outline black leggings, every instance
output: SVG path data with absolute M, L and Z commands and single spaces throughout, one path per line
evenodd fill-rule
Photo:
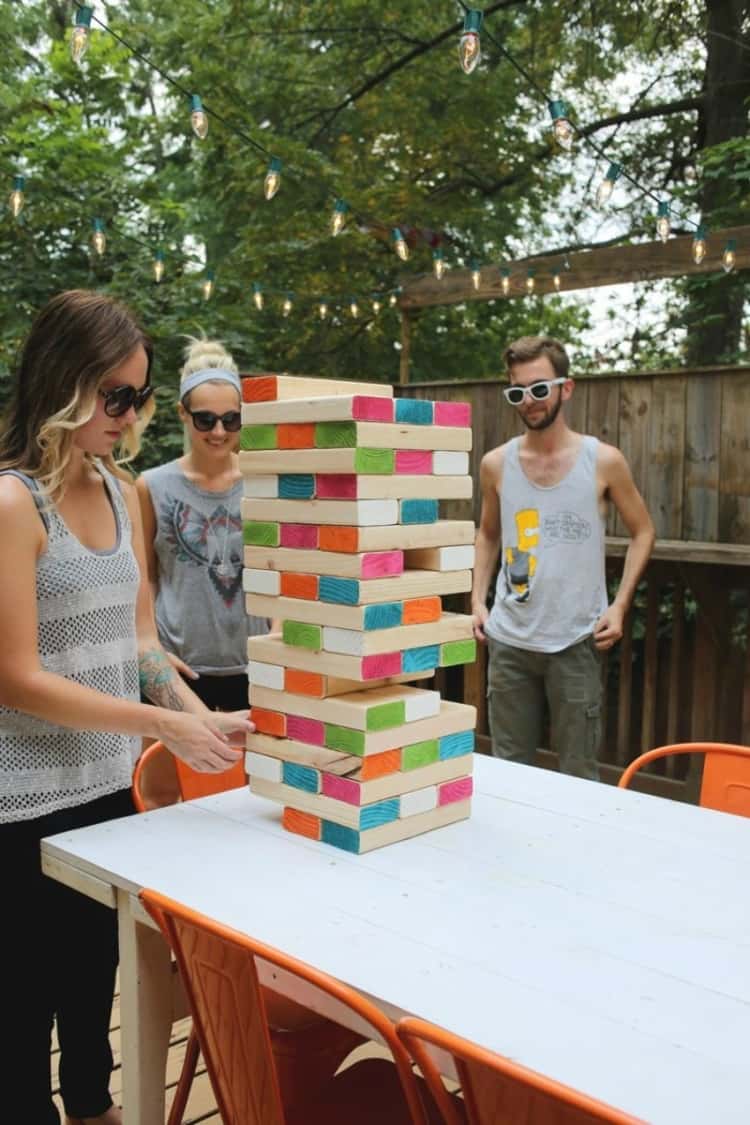
M 210 710 L 232 711 L 245 709 L 249 708 L 248 695 L 248 679 L 246 674 L 222 676 L 202 675 L 196 680 L 185 678 L 185 682 Z
M 41 838 L 134 813 L 130 790 L 124 790 L 77 807 L 52 813 L 40 818 L 0 825 L 0 884 L 4 897 L 0 934 L 0 966 L 4 979 L 2 986 L 3 1019 L 0 1023 L 0 1102 L 3 1120 L 16 1125 L 59 1125 L 59 1116 L 52 1099 L 50 1067 L 51 1033 L 55 1016 L 60 1047 L 59 1083 L 66 1112 L 71 1117 L 93 1117 L 104 1113 L 113 1104 L 108 1090 L 113 1061 L 108 1037 L 118 953 L 116 912 L 41 874 L 39 844 Z

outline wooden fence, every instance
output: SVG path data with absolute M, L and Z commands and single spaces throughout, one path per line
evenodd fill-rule
M 600 755 L 604 776 L 613 779 L 625 764 L 647 747 L 682 740 L 750 741 L 750 367 L 736 367 L 579 379 L 568 410 L 571 425 L 618 446 L 628 458 L 637 484 L 650 509 L 657 530 L 657 546 L 627 621 L 624 639 L 610 655 L 606 667 L 606 730 Z M 517 415 L 502 398 L 500 382 L 418 383 L 397 388 L 399 393 L 415 397 L 471 401 L 473 410 L 474 443 L 471 471 L 476 482 L 482 454 L 520 431 Z M 484 651 L 475 665 L 446 671 L 440 686 L 448 698 L 461 698 L 478 706 L 480 746 L 487 748 Z M 608 524 L 608 572 L 615 583 L 626 545 L 624 530 L 612 512 Z M 472 502 L 446 502 L 440 509 L 446 518 L 479 518 L 479 495 Z M 656 768 L 668 789 L 684 781 L 687 759 Z

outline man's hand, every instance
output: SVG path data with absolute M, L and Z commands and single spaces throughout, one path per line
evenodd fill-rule
M 486 606 L 474 607 L 473 616 L 473 632 L 475 639 L 482 643 L 486 643 L 487 640 L 484 627 L 489 616 L 489 612 Z
M 624 611 L 614 602 L 600 617 L 594 627 L 593 635 L 595 646 L 599 651 L 605 651 L 612 647 L 622 638 L 623 630 Z

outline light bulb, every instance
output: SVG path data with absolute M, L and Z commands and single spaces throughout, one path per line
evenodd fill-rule
M 561 287 L 561 280 L 559 270 L 553 270 L 553 283 L 555 291 L 559 292 Z
M 262 311 L 264 304 L 264 299 L 261 285 L 258 283 L 253 283 L 253 299 L 255 306 L 258 311 Z
M 478 263 L 472 261 L 471 268 L 471 280 L 474 291 L 479 291 L 481 279 L 480 269 Z
M 344 200 L 338 199 L 335 202 L 334 209 L 331 218 L 331 229 L 333 236 L 337 236 L 343 228 L 345 220 L 345 216 L 348 209 L 348 205 Z
M 197 137 L 202 140 L 206 137 L 209 125 L 208 117 L 203 107 L 201 99 L 199 95 L 194 94 L 190 96 L 191 116 L 191 124 L 194 132 Z
M 287 294 L 283 302 L 282 307 L 282 312 L 284 317 L 288 317 L 292 310 L 293 306 L 293 302 L 291 294 Z
M 157 250 L 154 257 L 153 264 L 153 273 L 155 282 L 158 284 L 162 281 L 165 271 L 164 254 L 163 250 Z
M 527 274 L 526 283 L 526 290 L 529 295 L 533 294 L 535 290 L 535 280 L 534 271 L 530 269 Z
M 442 250 L 436 249 L 433 253 L 433 269 L 434 275 L 437 280 L 441 280 L 445 273 L 445 264 Z
M 406 242 L 399 228 L 393 228 L 391 235 L 391 239 L 393 243 L 395 251 L 400 260 L 407 261 L 409 257 L 409 250 Z
M 377 316 L 381 309 L 381 302 L 375 298 L 372 302 L 372 310 L 374 315 Z
M 104 254 L 106 247 L 106 237 L 104 231 L 104 222 L 100 219 L 96 217 L 93 221 L 93 232 L 91 238 L 92 245 L 96 253 L 100 256 Z
M 548 102 L 549 111 L 553 121 L 553 131 L 555 138 L 562 148 L 567 151 L 572 148 L 574 136 L 574 129 L 567 116 L 567 109 L 565 103 L 560 99 L 553 99 Z
M 214 291 L 214 275 L 213 271 L 207 271 L 205 278 L 202 284 L 202 291 L 204 300 L 210 300 Z
M 609 166 L 605 175 L 598 188 L 596 195 L 596 204 L 598 208 L 603 208 L 610 198 L 612 194 L 616 180 L 618 179 L 621 173 L 621 167 L 618 163 L 612 162 Z
M 725 272 L 729 273 L 734 269 L 736 262 L 736 239 L 728 239 L 722 258 L 722 265 Z
M 392 292 L 389 297 L 389 303 L 390 307 L 396 307 L 398 300 L 398 296 L 397 292 Z
M 319 304 L 319 314 L 321 320 L 325 320 L 328 311 L 328 307 L 326 301 L 321 301 Z
M 265 199 L 269 201 L 274 197 L 280 187 L 281 179 L 281 162 L 278 158 L 273 157 L 270 162 L 264 181 L 264 191 Z
M 25 177 L 21 175 L 15 175 L 13 178 L 13 189 L 9 196 L 9 207 L 14 218 L 18 218 L 23 208 L 25 200 L 24 190 L 25 186 Z
M 87 50 L 89 43 L 89 32 L 93 11 L 92 7 L 84 5 L 78 8 L 75 17 L 75 23 L 71 36 L 70 50 L 73 61 L 77 64 L 81 62 Z
M 501 271 L 501 289 L 503 296 L 508 296 L 510 291 L 510 270 L 504 267 Z
M 692 255 L 694 263 L 698 265 L 703 261 L 707 253 L 706 236 L 706 229 L 703 224 L 699 224 L 695 233 L 692 246 Z
M 352 317 L 356 319 L 359 315 L 359 307 L 357 301 L 353 298 L 350 304 L 350 312 Z
M 666 243 L 669 237 L 671 229 L 670 212 L 670 205 L 668 201 L 660 201 L 658 204 L 656 227 L 657 234 L 661 241 Z
M 459 60 L 464 73 L 469 74 L 475 70 L 481 59 L 481 47 L 479 35 L 483 14 L 481 10 L 470 9 L 465 12 L 463 31 L 459 43 Z

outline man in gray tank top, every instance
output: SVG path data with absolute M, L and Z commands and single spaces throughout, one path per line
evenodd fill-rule
M 472 600 L 476 637 L 489 645 L 488 706 L 493 755 L 530 765 L 542 740 L 546 700 L 551 720 L 551 748 L 558 753 L 561 772 L 598 780 L 597 754 L 602 735 L 602 692 L 601 655 L 622 637 L 623 621 L 654 543 L 653 524 L 624 457 L 616 448 L 570 430 L 561 408 L 574 392 L 567 355 L 560 341 L 547 337 L 523 337 L 507 348 L 504 357 L 510 385 L 503 390 L 510 407 L 518 411 L 526 433 L 485 454 L 481 464 L 482 509 L 478 532 Z M 605 526 L 607 503 L 613 502 L 631 536 L 617 595 L 609 604 L 605 576 Z M 500 564 L 492 611 L 487 611 L 487 594 L 498 560 Z

